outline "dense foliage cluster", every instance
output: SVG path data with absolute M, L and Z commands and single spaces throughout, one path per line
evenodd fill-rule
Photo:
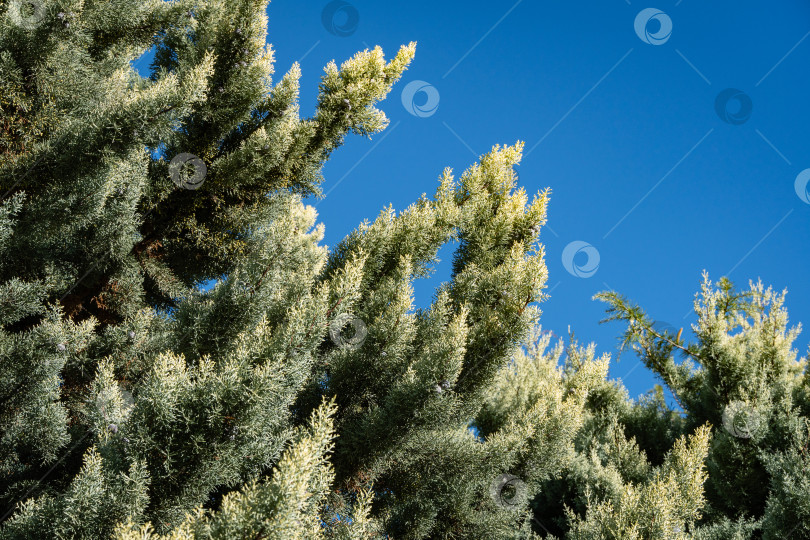
M 679 407 L 668 407 L 663 386 L 632 400 L 620 382 L 608 379 L 609 357 L 571 341 L 552 344 L 538 323 L 547 273 L 539 232 L 546 219 L 547 191 L 530 198 L 516 183 L 522 145 L 496 147 L 459 176 L 444 170 L 434 197 L 423 196 L 406 210 L 387 209 L 328 251 L 321 243 L 323 231 L 305 197 L 319 194 L 322 164 L 350 132 L 367 137 L 384 129 L 389 120 L 375 105 L 387 95 L 415 54 L 411 43 L 387 61 L 379 47 L 326 67 L 314 116 L 298 116 L 298 65 L 273 82 L 273 51 L 267 43 L 266 0 L 1 0 L 0 10 L 0 538 L 400 538 L 743 539 L 810 538 L 810 374 L 792 346 L 799 330 L 789 327 L 783 296 L 755 282 L 746 291 L 705 276 L 694 307 L 699 317 L 690 343 L 681 330 L 661 329 L 636 305 L 612 291 L 601 294 L 611 320 L 623 323 L 624 341 L 660 379 Z M 429 274 L 441 246 L 457 242 L 451 279 L 439 288 L 429 309 L 414 309 L 412 282 Z M 130 64 L 152 46 L 156 52 L 149 77 L 141 77 Z

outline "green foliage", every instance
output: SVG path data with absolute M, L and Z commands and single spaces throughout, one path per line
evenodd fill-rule
M 694 302 L 699 321 L 692 327 L 698 342 L 686 343 L 679 331 L 677 335 L 657 331 L 643 311 L 614 292 L 602 293 L 596 296 L 610 304 L 608 320 L 621 320 L 629 323 L 623 339 L 639 353 L 642 360 L 668 387 L 681 407 L 683 418 L 669 428 L 689 434 L 699 425 L 707 422 L 716 427 L 708 450 L 705 516 L 696 532 L 706 538 L 727 537 L 799 538 L 806 535 L 802 529 L 810 497 L 806 485 L 809 479 L 805 456 L 809 438 L 807 427 L 806 359 L 799 358 L 792 344 L 801 328 L 789 328 L 784 293 L 779 294 L 759 283 L 752 283 L 747 291 L 737 291 L 727 279 L 721 279 L 715 287 L 705 274 L 701 292 Z M 676 356 L 687 357 L 678 363 Z
M 458 177 L 443 171 L 436 191 L 403 210 L 385 209 L 330 251 L 321 244 L 324 229 L 305 197 L 319 194 L 322 164 L 350 133 L 369 137 L 387 127 L 387 117 L 377 108 L 415 55 L 412 43 L 387 61 L 379 47 L 326 66 L 314 115 L 301 119 L 297 101 L 301 71 L 296 64 L 274 83 L 273 50 L 266 43 L 266 0 L 44 1 L 30 14 L 18 0 L 0 0 L 0 516 L 0 538 L 389 538 L 764 539 L 810 537 L 809 373 L 792 346 L 800 328 L 788 328 L 784 297 L 758 283 L 741 293 L 727 280 L 702 283 L 692 343 L 680 332 L 661 332 L 640 308 L 614 292 L 602 293 L 610 320 L 626 322 L 622 340 L 663 383 L 637 400 L 608 375 L 609 356 L 574 341 L 552 344 L 538 323 L 548 274 L 538 233 L 546 220 L 549 191 L 530 197 L 516 182 L 523 143 L 495 147 Z M 439 287 L 428 309 L 414 309 L 413 283 L 431 273 L 440 248 L 457 242 L 451 278 Z M 206 166 L 204 182 L 184 190 L 172 160 L 191 153 Z M 157 51 L 147 78 L 135 73 L 129 64 L 151 46 Z M 679 406 L 667 405 L 664 386 Z
M 206 512 L 198 508 L 167 536 L 155 535 L 149 522 L 137 528 L 130 520 L 116 529 L 114 537 L 120 540 L 134 539 L 185 538 L 262 538 L 282 540 L 304 538 L 309 539 L 326 538 L 326 530 L 319 516 L 323 502 L 334 476 L 326 455 L 331 451 L 334 434 L 331 418 L 335 411 L 334 405 L 326 403 L 315 411 L 307 428 L 298 430 L 272 472 L 269 480 L 261 485 L 253 481 L 240 490 L 224 496 L 219 512 Z M 358 503 L 357 509 L 350 524 L 341 524 L 337 538 L 364 538 L 372 531 L 373 525 L 368 518 L 368 495 Z
M 709 437 L 709 429 L 705 427 L 699 429 L 688 442 L 683 438 L 678 440 L 660 468 L 654 471 L 645 482 L 638 484 L 624 484 L 615 496 L 603 501 L 589 501 L 586 519 L 582 520 L 572 513 L 568 515 L 574 523 L 568 535 L 572 539 L 611 538 L 639 539 L 644 538 L 688 538 L 686 531 L 691 530 L 695 522 L 700 516 L 700 509 L 703 503 L 703 485 L 705 474 L 703 468 Z

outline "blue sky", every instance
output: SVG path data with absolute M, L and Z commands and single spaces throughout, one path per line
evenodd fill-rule
M 432 195 L 444 166 L 459 173 L 494 145 L 525 141 L 524 159 L 518 169 L 521 184 L 530 194 L 550 186 L 552 192 L 548 225 L 540 234 L 547 251 L 550 299 L 541 305 L 543 327 L 565 337 L 569 325 L 581 342 L 597 342 L 597 351 L 614 353 L 610 376 L 622 378 L 633 397 L 651 388 L 655 381 L 630 352 L 615 362 L 619 324 L 599 325 L 605 306 L 591 299 L 594 293 L 611 288 L 640 303 L 652 317 L 678 327 L 693 323 L 692 302 L 705 268 L 714 281 L 725 274 L 741 286 L 758 278 L 778 289 L 788 288 L 787 306 L 793 323 L 810 323 L 809 249 L 810 207 L 807 190 L 796 191 L 796 177 L 810 166 L 810 151 L 804 131 L 810 119 L 807 66 L 810 59 L 810 4 L 797 0 L 772 3 L 671 0 L 651 4 L 630 0 L 547 2 L 528 0 L 500 2 L 371 1 L 355 0 L 338 5 L 320 1 L 274 0 L 269 7 L 269 39 L 276 51 L 276 79 L 300 60 L 302 71 L 301 115 L 312 115 L 323 66 L 332 59 L 341 62 L 366 47 L 381 45 L 389 57 L 407 41 L 418 41 L 416 59 L 382 107 L 392 124 L 371 140 L 351 136 L 325 167 L 324 200 L 312 200 L 326 226 L 326 244 L 333 246 L 364 219 L 372 219 L 389 203 L 402 210 L 424 192 Z M 428 85 L 439 106 L 418 117 L 403 106 L 402 91 L 414 80 L 416 88 Z M 434 277 L 416 284 L 418 306 L 427 306 L 437 283 L 449 277 L 451 252 L 445 250 Z M 590 277 L 577 277 L 562 263 L 565 247 L 577 241 L 590 245 L 567 265 L 574 273 L 587 274 L 588 252 L 598 252 L 599 264 Z M 405 104 L 423 107 L 428 95 L 421 91 Z M 796 343 L 800 355 L 807 353 L 808 331 Z M 336 13 L 327 29 L 323 14 L 328 5 Z

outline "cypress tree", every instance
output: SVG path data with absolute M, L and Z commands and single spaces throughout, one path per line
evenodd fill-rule
M 416 53 L 411 43 L 387 61 L 378 47 L 325 67 L 314 116 L 299 116 L 299 66 L 273 81 L 273 51 L 267 43 L 266 0 L 91 1 L 9 0 L 0 2 L 0 507 L 1 538 L 505 538 L 639 539 L 810 538 L 809 430 L 810 374 L 792 346 L 800 328 L 789 328 L 784 296 L 756 282 L 740 292 L 725 278 L 714 284 L 705 275 L 696 304 L 695 338 L 657 326 L 640 307 L 613 291 L 596 295 L 608 304 L 608 320 L 624 323 L 623 338 L 662 384 L 636 400 L 608 372 L 610 356 L 575 341 L 553 343 L 539 323 L 548 271 L 539 237 L 551 195 L 548 189 L 530 197 L 516 182 L 523 144 L 496 146 L 459 175 L 443 170 L 435 193 L 398 212 L 389 206 L 330 250 L 321 244 L 324 229 L 306 198 L 320 195 L 321 167 L 349 133 L 372 137 L 389 123 L 377 104 L 386 97 Z M 425 310 L 414 308 L 413 281 L 430 274 L 440 248 L 457 242 L 452 273 Z M 148 77 L 141 77 L 130 64 L 151 47 L 156 52 Z M 677 407 L 667 405 L 664 387 L 675 397 Z

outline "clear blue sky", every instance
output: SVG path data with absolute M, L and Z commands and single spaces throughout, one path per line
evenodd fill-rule
M 810 165 L 807 129 L 810 113 L 808 63 L 810 59 L 810 4 L 797 0 L 774 3 L 682 0 L 642 3 L 635 0 L 548 2 L 533 0 L 498 2 L 375 1 L 354 0 L 338 7 L 330 33 L 322 20 L 327 1 L 275 0 L 269 6 L 269 39 L 276 51 L 277 79 L 297 60 L 303 66 L 301 115 L 312 115 L 322 68 L 331 59 L 341 62 L 359 50 L 380 44 L 389 56 L 407 41 L 418 41 L 415 61 L 381 107 L 391 119 L 389 129 L 370 140 L 352 136 L 325 167 L 324 200 L 313 201 L 326 227 L 326 243 L 332 247 L 365 218 L 373 219 L 389 203 L 402 210 L 424 192 L 433 194 L 441 169 L 450 165 L 458 174 L 494 145 L 525 141 L 524 159 L 518 170 L 521 184 L 531 193 L 550 186 L 552 193 L 548 226 L 540 233 L 547 250 L 550 299 L 542 305 L 542 326 L 564 337 L 569 325 L 581 342 L 596 341 L 598 352 L 613 352 L 612 377 L 621 377 L 634 397 L 652 387 L 654 379 L 630 352 L 615 361 L 619 324 L 599 325 L 605 306 L 591 299 L 594 293 L 611 287 L 641 304 L 653 318 L 681 327 L 693 323 L 692 302 L 704 268 L 714 281 L 726 274 L 740 286 L 758 278 L 778 289 L 789 288 L 787 303 L 792 322 L 810 323 L 810 249 L 810 206 L 795 191 L 796 176 Z M 563 249 L 573 241 L 587 242 L 599 253 L 599 266 L 590 278 L 573 276 L 563 265 Z M 420 117 L 408 112 L 400 94 L 411 81 L 426 81 L 440 97 L 437 109 Z M 427 306 L 436 283 L 449 277 L 451 253 L 446 250 L 433 278 L 417 283 L 417 305 Z M 741 91 L 719 108 L 730 122 L 719 118 L 716 97 L 729 87 Z M 581 251 L 572 262 L 587 274 L 587 254 Z M 797 341 L 799 355 L 807 353 L 809 328 Z M 415 96 L 417 107 L 429 97 L 423 91 Z

